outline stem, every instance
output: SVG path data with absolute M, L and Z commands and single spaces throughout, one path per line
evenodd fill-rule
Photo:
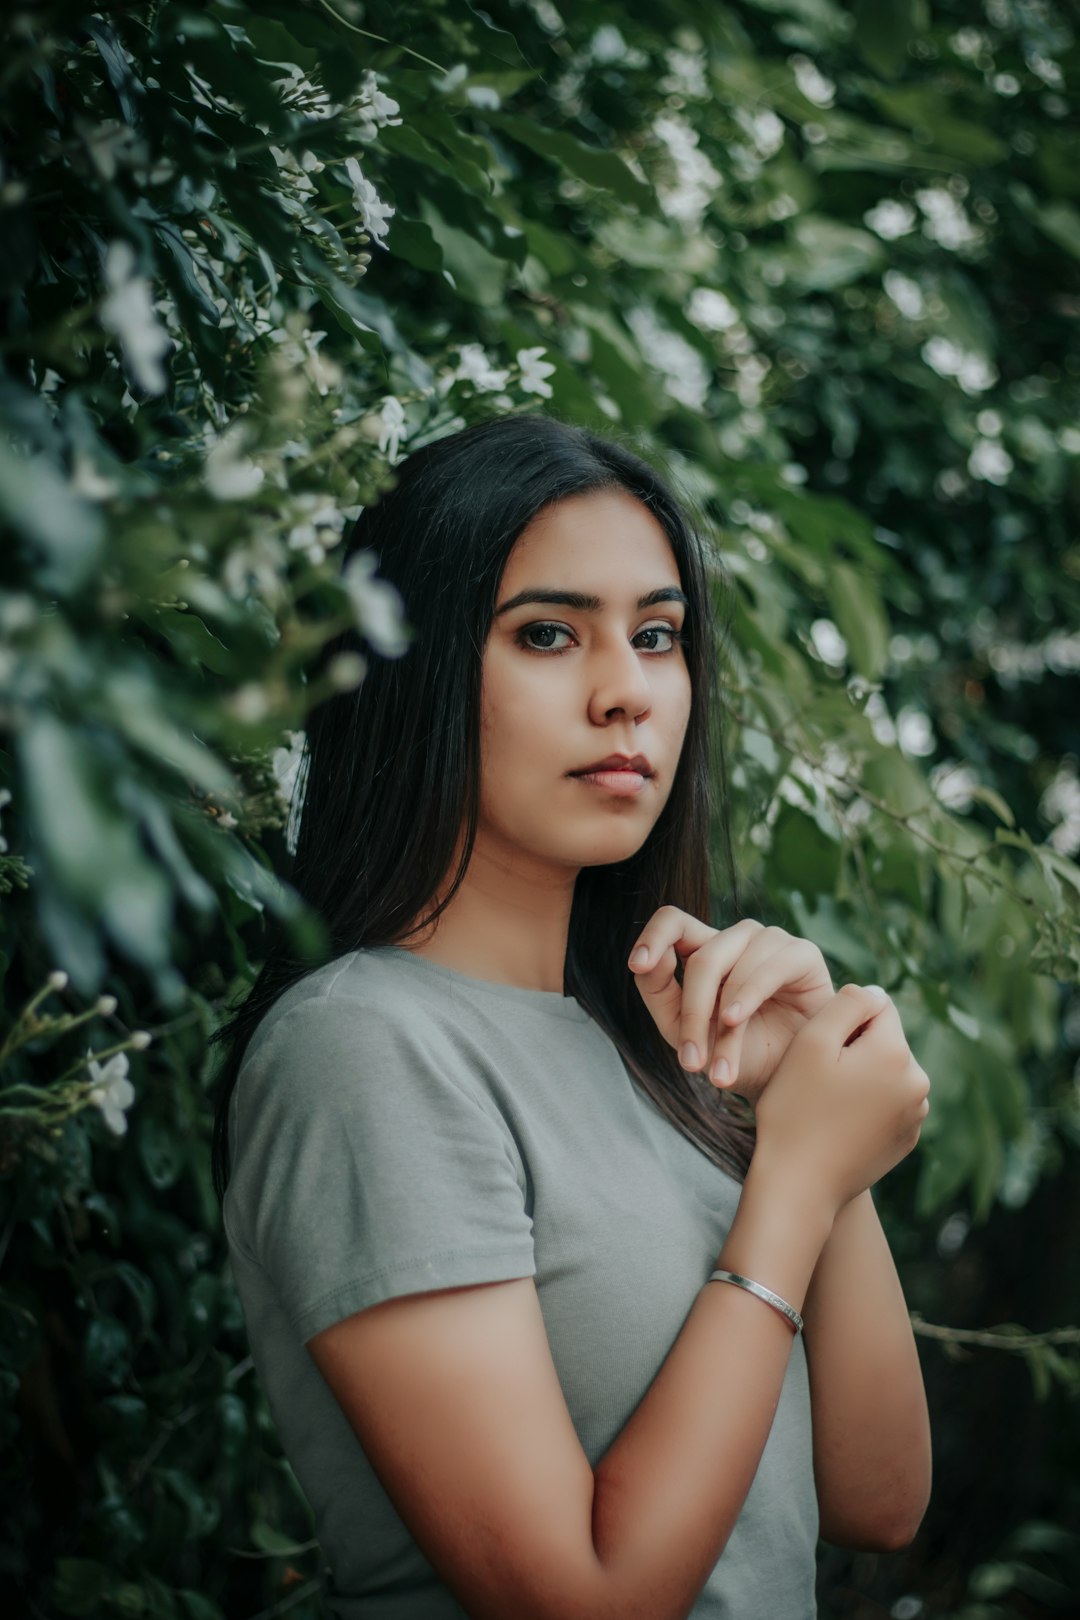
M 910 811 L 900 812 L 865 788 L 857 777 L 826 767 L 821 759 L 816 758 L 803 746 L 797 746 L 792 743 L 787 732 L 766 725 L 759 719 L 743 714 L 725 700 L 725 706 L 735 722 L 746 729 L 753 730 L 778 742 L 790 753 L 811 767 L 849 789 L 871 807 L 901 826 L 935 853 L 958 866 L 970 869 L 981 881 L 1004 892 L 1021 903 L 1031 912 L 1041 916 L 1041 909 L 1035 900 L 1025 895 L 981 859 L 985 852 L 981 850 L 969 855 L 963 855 L 917 825 L 912 818 L 932 813 L 936 808 L 932 805 L 919 807 Z
M 0 1049 L 0 1065 L 4 1062 L 17 1045 L 22 1043 L 16 1038 L 20 1033 L 32 1020 L 37 1008 L 48 995 L 55 993 L 53 986 L 47 984 L 34 995 L 17 1016 Z M 27 1038 L 34 1032 L 27 1030 Z
M 993 1329 L 978 1330 L 954 1328 L 925 1322 L 914 1312 L 911 1317 L 912 1328 L 917 1335 L 945 1342 L 974 1345 L 1011 1351 L 1021 1351 L 1053 1345 L 1080 1345 L 1080 1327 L 1067 1327 L 1048 1331 L 1042 1334 L 1024 1332 L 1015 1334 Z
M 329 0 L 319 0 L 325 10 L 343 26 L 353 32 L 367 38 L 390 45 L 417 59 L 441 73 L 446 73 L 446 68 L 410 48 L 363 29 L 346 20 L 329 4 Z

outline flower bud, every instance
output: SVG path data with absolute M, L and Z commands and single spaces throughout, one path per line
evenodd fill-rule
M 152 1043 L 153 1037 L 150 1032 L 143 1030 L 139 1030 L 134 1032 L 130 1038 L 130 1044 L 134 1050 L 144 1050 Z
M 48 975 L 47 985 L 50 989 L 58 991 L 63 989 L 67 986 L 69 976 L 64 970 L 55 970 Z
M 117 997 L 107 994 L 98 998 L 96 1005 L 96 1009 L 97 1013 L 103 1016 L 108 1016 L 115 1012 L 117 1005 Z

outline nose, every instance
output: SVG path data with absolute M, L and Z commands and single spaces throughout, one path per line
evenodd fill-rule
M 592 684 L 589 699 L 589 718 L 596 724 L 605 724 L 620 713 L 636 721 L 650 712 L 652 701 L 652 688 L 641 656 L 627 641 L 598 653 L 590 665 Z

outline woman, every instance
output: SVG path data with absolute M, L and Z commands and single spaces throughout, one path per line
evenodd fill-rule
M 901 1290 L 867 1188 L 915 1145 L 928 1090 L 885 993 L 849 986 L 835 994 L 818 949 L 748 918 L 720 931 L 709 926 L 710 742 L 716 738 L 715 639 L 707 559 L 670 491 L 652 469 L 627 451 L 542 416 L 519 416 L 474 427 L 416 453 L 399 468 L 396 489 L 360 518 L 350 545 L 368 547 L 402 595 L 416 639 L 404 658 L 374 662 L 363 688 L 320 705 L 308 724 L 310 759 L 292 881 L 327 920 L 331 959 L 313 972 L 272 953 L 238 1020 L 219 1122 L 227 1230 L 256 1365 L 328 1558 L 331 1612 L 351 1620 L 707 1620 L 799 1620 L 814 1614 L 815 1538 L 886 1550 L 911 1540 L 928 1500 L 930 1440 L 919 1368 Z

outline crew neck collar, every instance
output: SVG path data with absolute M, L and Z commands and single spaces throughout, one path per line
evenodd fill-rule
M 556 991 L 540 990 L 477 978 L 437 963 L 399 946 L 367 947 L 362 954 L 389 958 L 403 963 L 411 970 L 447 987 L 456 986 L 465 991 L 486 994 L 531 1010 L 551 1013 L 585 1023 L 590 1016 L 575 998 Z

